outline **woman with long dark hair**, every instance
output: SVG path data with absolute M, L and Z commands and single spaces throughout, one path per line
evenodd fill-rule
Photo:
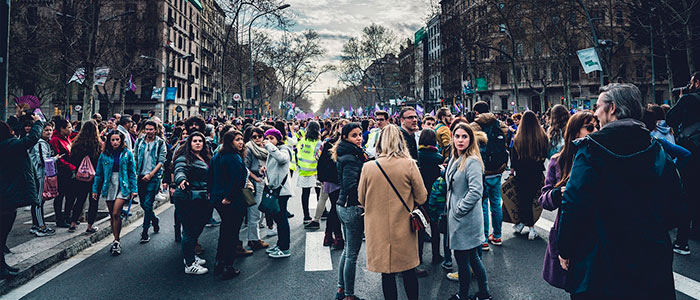
M 83 160 L 87 158 L 94 169 L 97 169 L 97 164 L 103 144 L 101 140 L 96 122 L 92 119 L 84 123 L 79 133 L 73 142 L 72 148 L 70 154 L 69 161 L 79 169 Z M 68 231 L 72 232 L 76 230 L 78 219 L 83 212 L 84 205 L 87 198 L 90 197 L 87 219 L 88 226 L 86 230 L 87 233 L 93 233 L 97 231 L 97 227 L 92 227 L 96 220 L 98 205 L 97 199 L 91 197 L 90 192 L 94 179 L 89 181 L 82 181 L 75 178 L 72 181 L 72 199 L 65 204 L 72 204 L 72 209 L 66 212 L 70 213 L 69 220 L 71 224 Z
M 209 170 L 207 187 L 211 196 L 209 203 L 215 208 L 221 217 L 221 221 L 214 274 L 225 280 L 240 275 L 240 270 L 233 268 L 236 244 L 239 239 L 240 228 L 245 214 L 247 206 L 242 196 L 242 189 L 244 188 L 248 172 L 244 164 L 243 160 L 246 155 L 246 148 L 243 141 L 243 134 L 236 130 L 230 130 L 223 135 L 222 148 L 211 160 Z M 254 226 L 257 230 L 257 220 Z
M 548 157 L 552 158 L 551 157 L 555 154 L 560 152 L 564 145 L 564 132 L 568 121 L 570 117 L 569 111 L 562 104 L 557 104 L 550 109 L 549 116 L 549 126 L 547 130 L 547 136 L 549 140 L 549 148 Z
M 344 119 L 340 119 L 332 127 L 322 145 L 321 153 L 318 158 L 318 178 L 322 183 L 323 192 L 321 198 L 317 204 L 314 220 L 304 228 L 319 228 L 321 219 L 325 211 L 327 198 L 331 198 L 331 208 L 327 218 L 323 246 L 332 246 L 337 249 L 343 249 L 344 245 L 344 240 L 342 236 L 341 224 L 338 218 L 335 206 L 340 194 L 340 184 L 338 180 L 338 173 L 336 165 L 332 158 L 331 150 L 337 142 L 341 135 L 342 128 L 349 122 Z
M 115 256 L 121 254 L 120 236 L 122 223 L 121 218 L 122 208 L 125 202 L 131 198 L 137 196 L 137 188 L 136 169 L 134 157 L 132 153 L 125 145 L 125 139 L 130 137 L 126 137 L 121 132 L 114 130 L 106 135 L 107 142 L 104 143 L 103 150 L 99 157 L 92 187 L 92 199 L 98 199 L 99 192 L 99 200 L 106 202 L 110 215 L 110 222 L 114 239 L 110 249 L 110 253 Z
M 309 212 L 309 200 L 311 188 L 315 189 L 318 203 L 321 189 L 318 184 L 317 177 L 317 165 L 318 161 L 316 155 L 321 147 L 320 134 L 320 127 L 319 123 L 315 121 L 311 121 L 306 128 L 304 136 L 298 143 L 298 158 L 299 176 L 297 180 L 297 187 L 302 188 L 302 195 L 301 199 L 304 216 L 304 223 L 310 223 L 312 219 Z
M 545 209 L 552 211 L 557 210 L 561 206 L 563 193 L 568 180 L 576 153 L 578 149 L 573 143 L 574 140 L 585 137 L 589 134 L 597 131 L 597 120 L 591 111 L 582 111 L 575 114 L 569 119 L 563 135 L 564 141 L 562 150 L 558 153 L 554 154 L 550 160 L 545 180 L 545 184 L 542 189 L 542 193 L 539 199 L 539 204 Z M 557 246 L 557 241 L 559 221 L 559 214 L 558 212 L 555 221 L 550 231 L 549 240 L 545 256 L 543 270 L 543 277 L 550 285 L 564 290 L 566 277 L 566 271 L 562 269 L 559 259 L 559 252 Z
M 543 163 L 547 157 L 549 146 L 548 140 L 545 132 L 535 114 L 531 111 L 526 111 L 523 115 L 520 124 L 513 140 L 513 146 L 511 149 L 511 165 L 512 169 L 511 174 L 515 172 L 515 187 L 518 197 L 518 210 L 520 219 L 518 224 L 514 225 L 514 229 L 516 233 L 521 233 L 526 225 L 529 229 L 528 239 L 533 240 L 538 236 L 534 226 L 535 222 L 532 207 L 533 202 L 536 201 L 536 196 L 543 184 L 544 177 L 543 172 L 545 168 Z
M 209 164 L 211 160 L 211 154 L 203 133 L 196 131 L 191 133 L 185 143 L 178 150 L 175 155 L 174 182 L 177 187 L 174 195 L 176 210 L 183 227 L 181 246 L 184 258 L 185 268 L 185 273 L 199 275 L 207 273 L 208 269 L 202 266 L 207 262 L 195 255 L 195 248 L 198 238 L 211 215 L 211 207 L 207 195 L 207 184 Z

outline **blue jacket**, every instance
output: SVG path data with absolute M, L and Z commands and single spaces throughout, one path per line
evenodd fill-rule
M 120 155 L 119 170 L 119 177 L 120 193 L 122 198 L 127 199 L 131 193 L 137 193 L 137 184 L 136 169 L 134 157 L 131 151 L 125 148 Z M 114 161 L 111 155 L 103 153 L 99 155 L 92 191 L 94 193 L 98 193 L 100 190 L 102 196 L 107 196 L 112 172 L 112 166 Z
M 245 186 L 245 182 L 248 175 L 248 172 L 244 164 L 243 160 L 239 154 L 222 151 L 218 151 L 212 159 L 209 166 L 208 173 L 207 187 L 209 191 L 210 196 L 209 200 L 212 205 L 219 203 L 225 198 L 231 202 L 231 204 L 238 208 L 242 208 L 247 207 L 242 196 L 242 190 Z
M 164 141 L 158 136 L 155 137 L 155 145 L 151 149 L 150 153 L 146 153 L 146 146 L 145 137 L 138 138 L 135 144 L 134 156 L 136 163 L 136 170 L 138 176 L 141 172 L 145 158 L 145 155 L 150 155 L 152 159 L 150 160 L 154 162 L 154 166 L 158 164 L 165 164 L 167 153 L 167 146 Z M 163 171 L 164 167 L 161 167 L 159 171 L 156 174 L 155 178 L 160 179 L 162 178 Z
M 682 186 L 676 168 L 657 140 L 650 137 L 649 132 L 640 121 L 629 119 L 623 119 L 608 124 L 600 130 L 574 142 L 578 149 L 565 190 L 560 210 L 558 239 L 559 255 L 570 260 L 565 289 L 571 293 L 591 292 L 617 299 L 675 299 L 674 281 L 672 268 L 673 254 L 668 230 L 677 226 L 677 222 L 683 219 L 684 206 Z

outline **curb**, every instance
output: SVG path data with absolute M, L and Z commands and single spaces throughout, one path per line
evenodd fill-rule
M 78 235 L 21 262 L 14 266 L 21 269 L 19 273 L 14 279 L 8 280 L 0 280 L 0 296 L 6 294 L 14 288 L 21 286 L 63 260 L 73 257 L 83 250 L 112 235 L 111 227 L 109 224 L 109 218 L 105 218 L 97 221 L 94 225 L 100 227 L 98 231 L 89 235 Z M 131 211 L 132 215 L 121 225 L 124 227 L 142 219 L 144 213 L 139 204 L 137 210 L 133 205 Z M 154 210 L 167 202 L 154 201 Z

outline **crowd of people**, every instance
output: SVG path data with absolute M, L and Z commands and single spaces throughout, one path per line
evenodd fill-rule
M 503 245 L 502 181 L 513 175 L 518 215 L 513 230 L 531 240 L 537 239 L 535 204 L 558 213 L 550 234 L 542 273 L 545 281 L 570 293 L 572 299 L 676 299 L 672 271 L 673 252 L 689 255 L 688 238 L 699 238 L 696 168 L 700 167 L 700 74 L 691 78 L 691 87 L 673 108 L 655 105 L 644 107 L 640 90 L 632 84 L 612 84 L 602 87 L 594 110 L 571 111 L 559 104 L 540 115 L 529 110 L 521 114 L 492 113 L 488 102 L 476 102 L 469 113 L 454 115 L 449 108 L 441 108 L 436 115 L 419 116 L 414 108 L 406 106 L 393 116 L 382 110 L 365 117 L 294 120 L 215 119 L 207 121 L 197 116 L 171 125 L 150 114 L 147 118 L 116 114 L 106 122 L 98 115 L 86 122 L 70 122 L 58 116 L 46 122 L 21 110 L 7 122 L 0 122 L 0 155 L 8 159 L 0 160 L 0 241 L 4 247 L 18 208 L 31 205 L 33 233 L 40 237 L 56 233 L 44 220 L 43 202 L 53 199 L 57 227 L 77 231 L 87 201 L 86 233 L 94 233 L 98 201 L 107 203 L 114 240 L 109 250 L 112 255 L 121 255 L 120 230 L 126 207 L 139 203 L 144 211 L 141 244 L 161 229 L 152 208 L 156 197 L 169 198 L 175 205 L 175 240 L 180 242 L 186 275 L 209 273 L 198 239 L 206 224 L 220 224 L 214 275 L 227 280 L 241 274 L 234 266 L 234 259 L 264 249 L 271 259 L 291 257 L 288 202 L 298 187 L 301 191 L 304 229 L 317 230 L 325 222 L 324 246 L 342 251 L 338 265 L 336 299 L 361 299 L 355 292 L 356 267 L 363 240 L 366 246 L 367 269 L 380 274 L 384 299 L 397 299 L 396 274 L 401 274 L 407 299 L 419 299 L 418 278 L 428 274 L 423 265 L 423 243 L 430 243 L 433 262 L 448 271 L 447 278 L 459 282 L 459 289 L 450 299 L 491 299 L 487 272 L 481 258 L 484 251 Z M 18 270 L 5 263 L 3 255 L 1 277 L 12 277 Z M 477 293 L 469 293 L 472 275 L 477 281 Z M 669 230 L 679 228 L 675 242 L 671 242 Z M 262 239 L 277 235 L 275 246 Z M 311 198 L 312 190 L 316 197 L 314 215 Z M 211 220 L 214 209 L 222 221 Z

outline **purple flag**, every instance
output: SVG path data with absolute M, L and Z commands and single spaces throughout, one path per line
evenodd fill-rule
M 435 109 L 431 110 L 430 115 L 433 116 L 434 116 L 434 110 Z
M 417 114 L 422 115 L 424 114 L 424 108 L 419 104 L 416 105 L 416 110 Z
M 344 107 L 345 106 L 341 107 L 340 113 L 343 114 L 345 113 L 345 111 Z
M 460 113 L 461 111 L 457 105 L 455 103 L 454 108 L 456 112 L 456 113 Z
M 135 84 L 134 84 L 132 79 L 132 75 L 130 73 L 130 78 L 128 84 L 128 89 L 132 91 L 133 92 L 135 92 L 137 88 Z
M 375 105 L 375 111 L 381 110 L 378 104 L 376 102 Z

